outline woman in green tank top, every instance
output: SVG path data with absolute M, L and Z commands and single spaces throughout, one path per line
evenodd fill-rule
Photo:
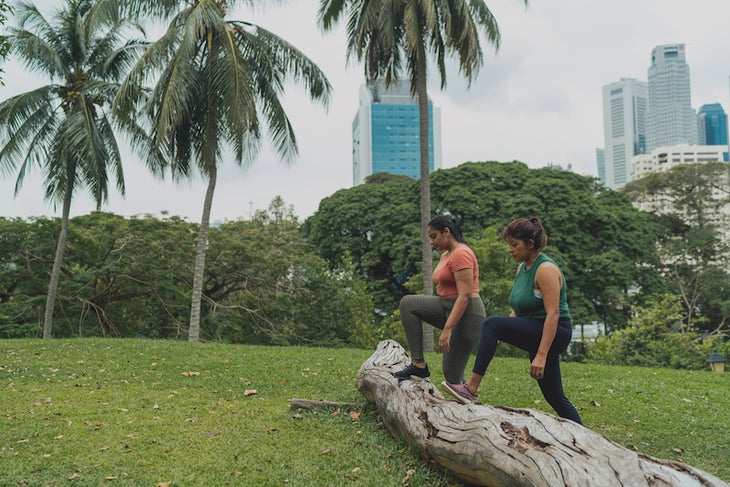
M 509 301 L 513 311 L 509 316 L 495 316 L 484 319 L 476 360 L 468 381 L 456 384 L 444 382 L 445 390 L 463 403 L 477 402 L 478 398 L 478 388 L 500 341 L 512 344 L 528 352 L 530 360 L 530 376 L 536 379 L 546 400 L 560 416 L 582 424 L 578 411 L 564 394 L 560 369 L 560 354 L 566 350 L 572 337 L 572 324 L 566 296 L 567 286 L 562 272 L 553 260 L 542 253 L 542 249 L 547 243 L 547 236 L 539 218 L 534 217 L 530 219 L 516 219 L 509 223 L 502 232 L 502 238 L 508 242 L 510 253 L 515 261 L 520 262 Z

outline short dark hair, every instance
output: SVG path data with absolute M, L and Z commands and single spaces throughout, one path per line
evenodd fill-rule
M 534 216 L 529 219 L 524 218 L 520 218 L 510 221 L 501 233 L 501 238 L 505 240 L 512 238 L 522 240 L 527 246 L 532 239 L 533 243 L 533 248 L 537 250 L 546 246 L 548 239 L 547 235 L 541 221 L 538 217 Z
M 443 233 L 445 228 L 448 228 L 457 242 L 466 243 L 461 231 L 458 220 L 457 218 L 444 215 L 440 215 L 435 217 L 428 223 L 428 227 Z

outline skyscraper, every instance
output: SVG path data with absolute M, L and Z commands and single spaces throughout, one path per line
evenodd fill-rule
M 363 85 L 360 89 L 360 105 L 353 122 L 353 186 L 363 183 L 366 177 L 374 173 L 383 172 L 410 176 L 416 179 L 420 178 L 420 160 L 419 115 L 417 99 L 411 97 L 409 85 L 405 82 L 385 88 L 385 82 L 379 81 L 372 85 Z M 441 167 L 441 143 L 440 110 L 429 103 L 429 172 Z
M 631 166 L 630 161 L 632 156 L 645 152 L 646 148 L 646 129 L 645 118 L 647 107 L 647 83 L 631 78 L 624 78 L 619 81 L 610 84 L 603 87 L 604 146 L 604 175 L 602 179 L 608 188 L 618 189 L 631 180 Z
M 605 158 L 605 148 L 596 148 L 596 158 L 598 177 L 601 182 L 605 185 L 607 184 L 606 181 Z
M 728 145 L 728 137 L 727 116 L 719 103 L 704 104 L 700 109 L 697 117 L 698 133 L 698 145 Z
M 697 133 L 695 113 L 691 106 L 690 83 L 689 67 L 686 62 L 685 44 L 658 45 L 652 50 L 651 65 L 648 70 L 647 144 L 646 150 L 650 151 L 658 146 L 670 146 L 680 144 L 695 144 L 697 140 Z

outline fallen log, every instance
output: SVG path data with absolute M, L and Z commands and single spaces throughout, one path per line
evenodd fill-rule
M 537 486 L 553 487 L 557 486 L 628 487 L 652 486 L 683 487 L 693 486 L 730 487 L 726 482 L 706 472 L 680 462 L 660 459 L 629 450 L 581 425 L 540 411 L 484 405 L 465 405 L 446 399 L 428 379 L 414 379 L 400 382 L 390 374 L 409 364 L 410 360 L 401 345 L 391 339 L 379 343 L 375 352 L 361 367 L 357 376 L 357 387 L 367 400 L 375 404 L 384 423 L 394 437 L 401 437 L 426 460 L 432 461 L 451 472 L 458 479 L 474 484 L 494 487 Z

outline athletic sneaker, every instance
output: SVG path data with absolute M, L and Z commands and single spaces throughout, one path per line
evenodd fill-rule
M 454 397 L 460 402 L 464 404 L 476 403 L 478 400 L 478 396 L 472 393 L 465 382 L 463 382 L 456 384 L 452 384 L 445 381 L 441 383 L 447 393 Z
M 407 380 L 412 376 L 416 376 L 422 378 L 426 378 L 430 376 L 430 371 L 427 365 L 423 367 L 419 367 L 415 365 L 411 364 L 404 369 L 400 371 L 391 374 L 395 377 L 400 380 Z

